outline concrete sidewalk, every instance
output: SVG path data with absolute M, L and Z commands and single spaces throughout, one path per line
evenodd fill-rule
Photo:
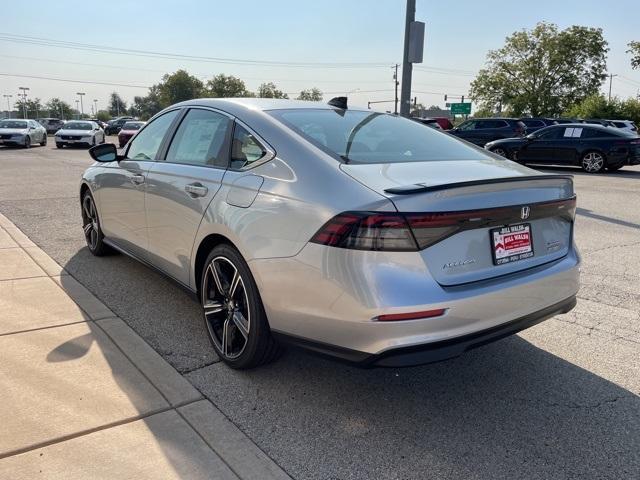
M 125 479 L 289 479 L 286 473 L 276 464 L 119 318 L 31 241 L 0 213 L 0 478 L 15 479 L 49 478 L 80 479 L 94 478 Z

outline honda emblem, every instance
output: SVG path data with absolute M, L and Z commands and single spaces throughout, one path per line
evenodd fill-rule
M 521 219 L 524 220 L 528 219 L 530 215 L 530 207 L 528 206 L 523 206 L 521 210 Z

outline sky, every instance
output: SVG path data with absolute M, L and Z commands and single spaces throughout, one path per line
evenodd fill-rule
M 219 73 L 239 76 L 252 91 L 262 82 L 271 81 L 293 98 L 303 89 L 319 87 L 327 99 L 348 93 L 350 104 L 365 105 L 370 101 L 394 100 L 393 65 L 402 59 L 405 10 L 405 0 L 233 0 L 111 0 L 100 2 L 67 0 L 49 1 L 31 0 L 27 2 L 10 2 L 11 8 L 3 10 L 0 26 L 0 95 L 12 95 L 15 102 L 20 87 L 29 87 L 29 97 L 46 101 L 56 96 L 75 106 L 76 92 L 84 92 L 84 112 L 89 112 L 95 98 L 99 110 L 105 107 L 109 94 L 115 90 L 129 103 L 135 95 L 146 95 L 146 87 L 158 82 L 163 74 L 183 68 L 204 81 Z M 525 3 L 508 0 L 461 0 L 453 1 L 417 0 L 416 19 L 427 23 L 423 64 L 415 64 L 412 93 L 421 104 L 444 106 L 444 95 L 466 95 L 476 72 L 483 66 L 488 50 L 502 47 L 506 36 L 544 20 L 563 28 L 573 25 L 601 27 L 609 44 L 608 70 L 618 77 L 613 78 L 612 93 L 623 98 L 637 95 L 640 88 L 640 70 L 631 70 L 627 42 L 640 39 L 637 0 L 616 0 L 615 7 L 601 0 L 540 0 Z M 55 47 L 50 40 L 137 50 L 177 54 L 183 57 L 173 59 Z M 45 38 L 36 43 L 7 41 L 5 35 Z M 371 106 L 381 110 L 393 109 L 393 103 L 382 103 Z M 184 59 L 184 55 L 218 59 L 205 60 Z M 6 108 L 6 98 L 0 97 L 0 111 Z M 77 80 L 85 84 L 51 79 Z M 266 65 L 246 61 L 272 62 Z M 289 65 L 272 65 L 284 61 Z

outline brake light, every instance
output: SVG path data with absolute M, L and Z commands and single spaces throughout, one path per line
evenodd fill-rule
M 521 212 L 522 205 L 504 207 L 453 212 L 419 213 L 345 212 L 337 215 L 324 224 L 309 241 L 315 243 L 340 248 L 377 251 L 416 251 L 424 249 L 441 241 L 459 232 L 466 230 L 499 226 L 522 222 Z M 576 197 L 528 205 L 530 209 L 528 221 L 549 217 L 559 217 L 571 222 L 575 219 Z

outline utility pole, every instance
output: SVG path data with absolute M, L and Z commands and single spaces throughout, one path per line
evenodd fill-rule
M 81 119 L 84 115 L 83 108 L 83 96 L 86 94 L 83 92 L 77 92 L 77 94 L 80 98 L 81 117 L 80 117 Z
M 609 77 L 610 77 L 609 88 L 608 102 L 610 103 L 611 102 L 612 88 L 612 78 L 618 76 L 618 74 L 610 74 Z
M 416 0 L 407 0 L 405 27 L 404 50 L 403 54 L 402 77 L 400 105 L 400 116 L 410 117 L 410 105 L 412 74 L 412 67 L 413 63 L 422 63 L 423 58 L 425 23 L 415 21 Z
M 12 98 L 13 95 L 5 94 L 2 96 L 7 99 L 7 112 L 8 118 L 12 118 L 11 117 L 10 100 L 8 99 Z
M 401 96 L 400 115 L 408 117 L 410 112 L 410 104 L 409 106 L 411 91 L 412 69 L 412 64 L 409 60 L 409 53 L 410 33 L 411 23 L 415 21 L 416 0 L 407 0 L 405 26 L 404 46 L 402 72 L 402 83 Z
M 18 87 L 20 88 L 18 89 L 22 91 L 21 97 L 22 95 L 23 101 L 23 118 L 26 119 L 27 117 L 26 102 L 27 96 L 27 92 L 31 89 L 27 87 Z
M 393 76 L 394 81 L 395 95 L 395 103 L 394 114 L 398 115 L 398 88 L 399 84 L 398 79 L 398 70 L 399 66 L 400 65 L 396 64 L 394 65 L 396 66 L 391 68 L 395 68 L 395 72 Z

